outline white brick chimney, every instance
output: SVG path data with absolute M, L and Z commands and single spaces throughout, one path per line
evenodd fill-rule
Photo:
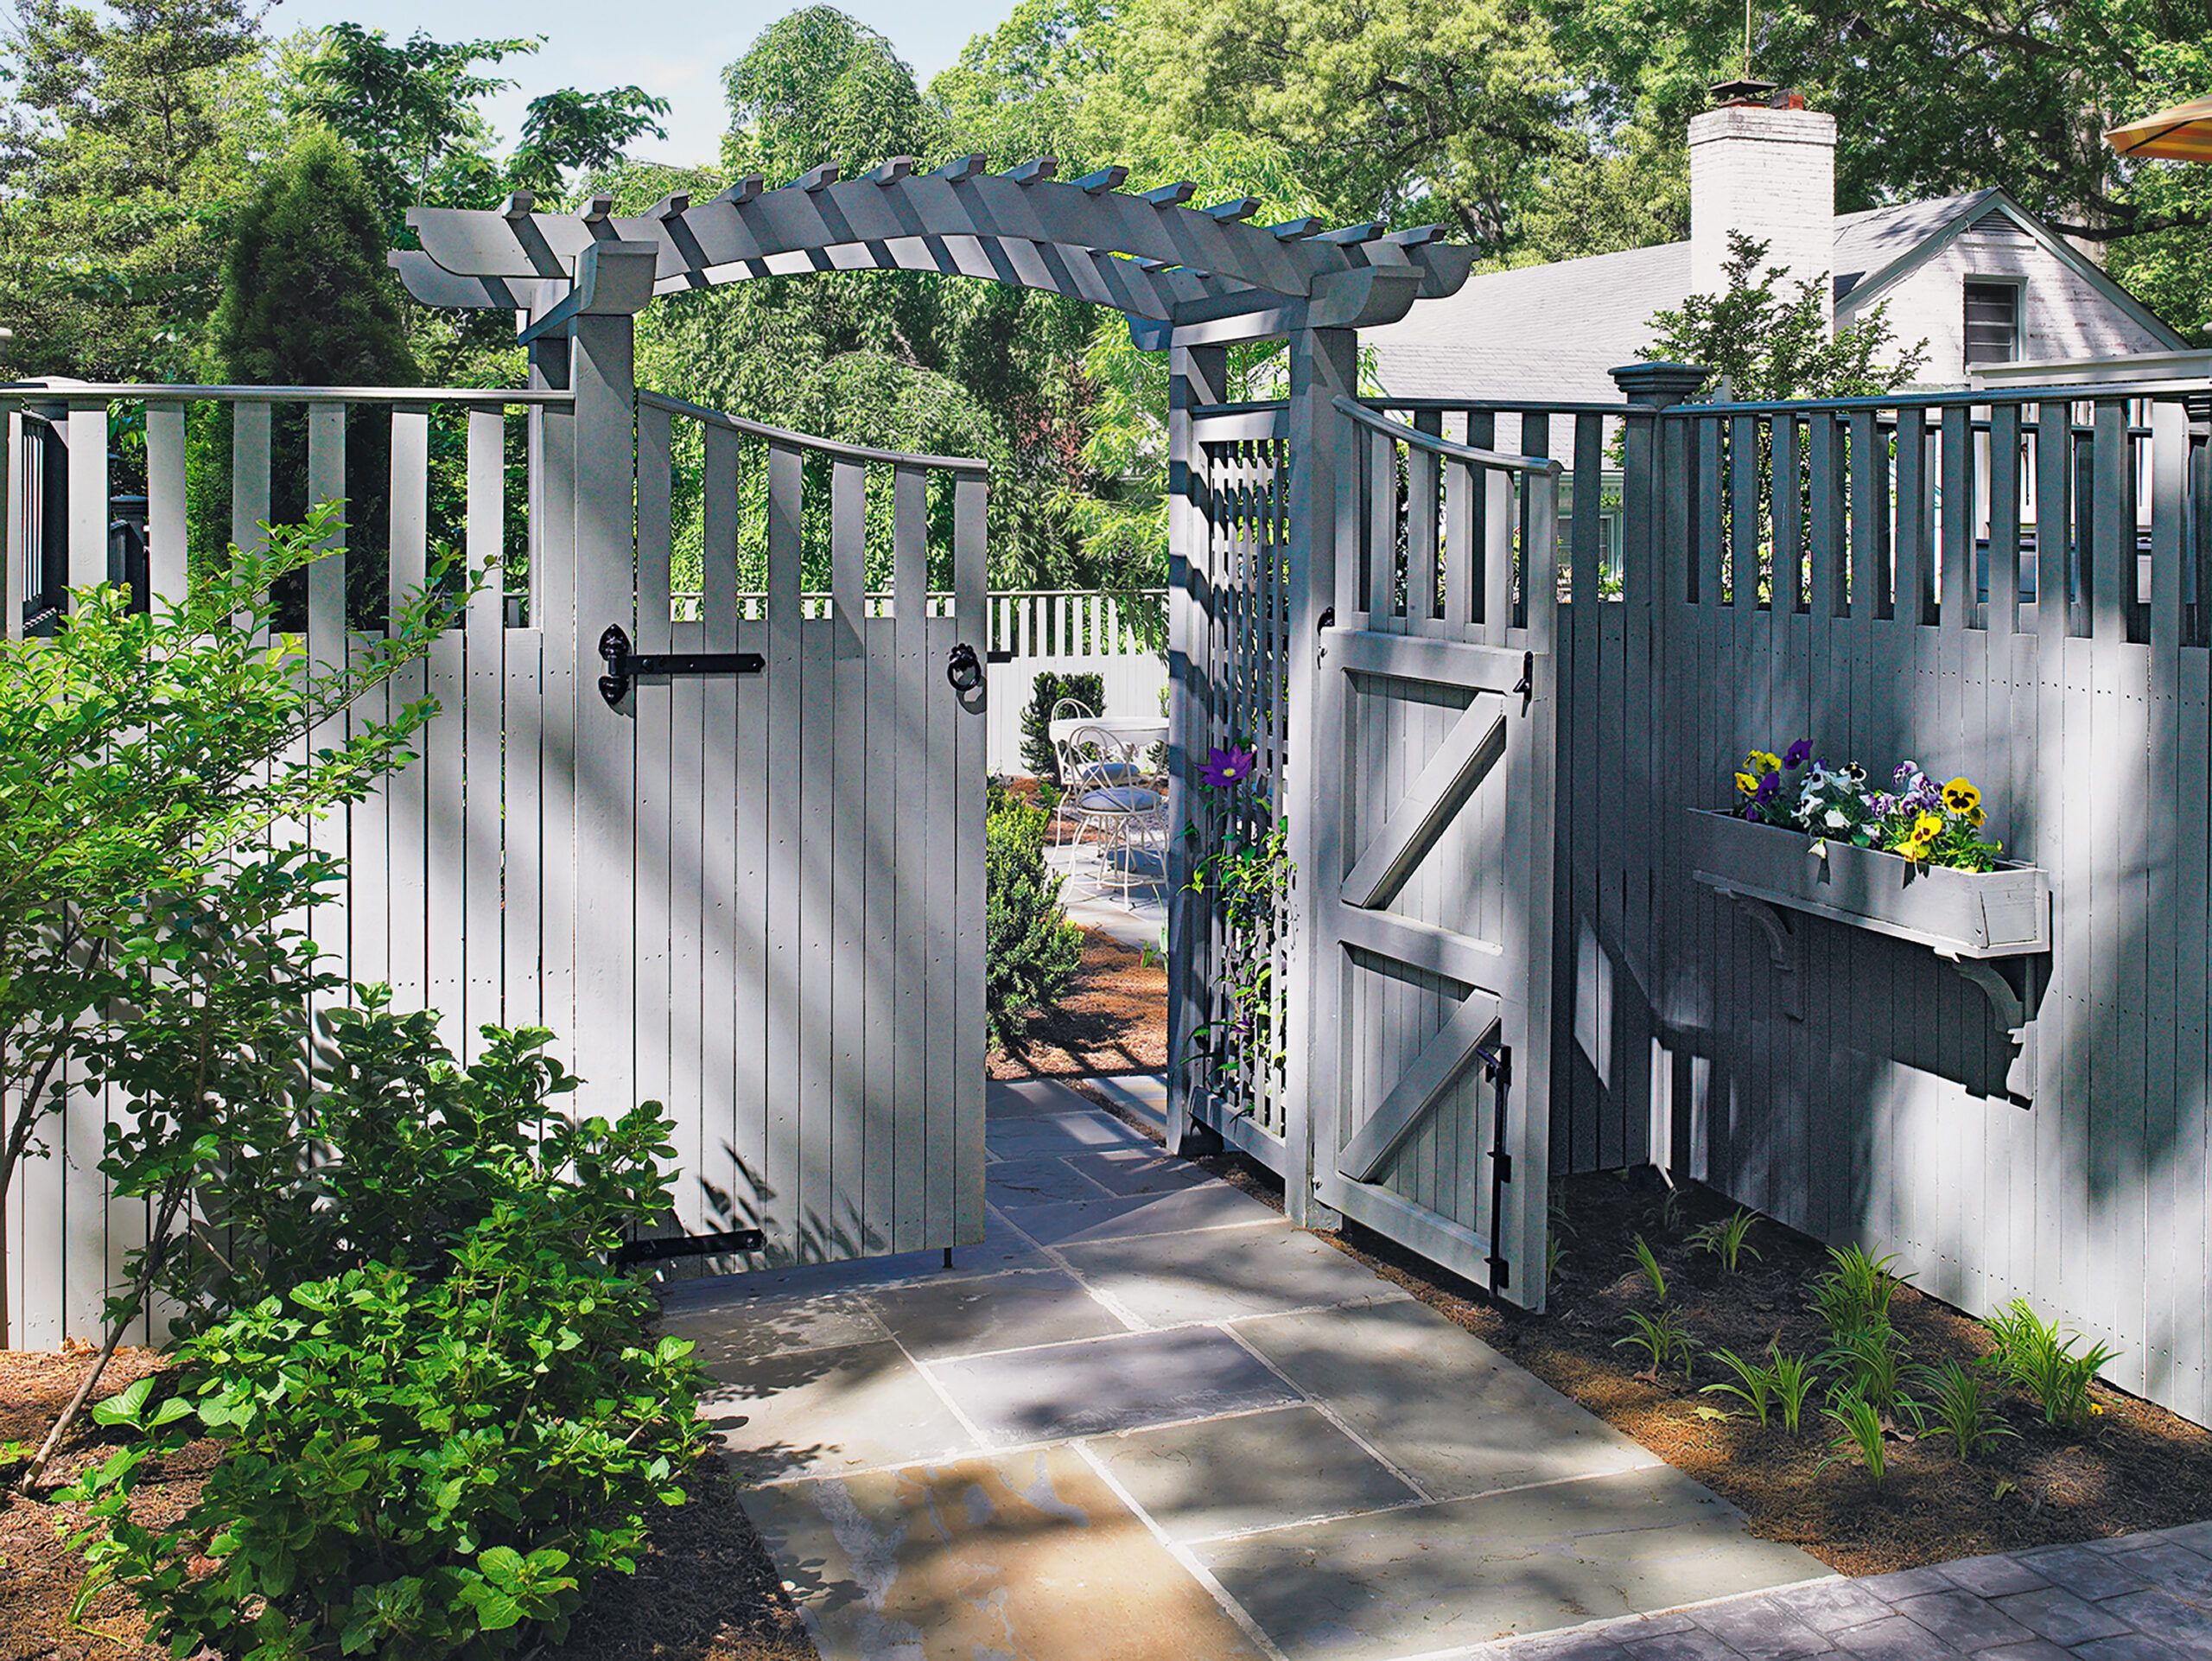
M 1724 290 L 1729 234 L 1737 231 L 1769 244 L 1767 264 L 1783 266 L 1789 274 L 1781 291 L 1793 296 L 1798 281 L 1822 279 L 1833 328 L 1834 242 L 1835 120 L 1831 114 L 1804 109 L 1801 99 L 1785 95 L 1786 108 L 1751 101 L 1732 102 L 1694 116 L 1688 127 L 1691 183 L 1692 293 L 1708 294 Z

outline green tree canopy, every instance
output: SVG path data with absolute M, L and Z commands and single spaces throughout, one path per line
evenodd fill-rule
M 722 159 L 731 175 L 760 171 L 774 184 L 785 183 L 823 162 L 836 163 L 849 175 L 891 155 L 929 155 L 939 148 L 942 124 L 916 85 L 912 73 L 885 37 L 829 5 L 811 5 L 792 12 L 766 28 L 742 57 L 725 69 L 723 81 L 732 118 Z
M 15 332 L 10 367 L 18 372 L 129 380 L 189 379 L 196 370 L 232 213 L 275 137 L 273 96 L 261 69 L 259 8 L 246 0 L 123 0 L 95 9 L 56 0 L 22 0 L 3 46 L 13 94 L 0 125 L 0 315 Z

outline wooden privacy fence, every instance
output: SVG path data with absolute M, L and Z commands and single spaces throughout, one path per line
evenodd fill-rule
M 1618 472 L 1623 526 L 1618 572 L 1610 569 L 1598 515 L 1576 516 L 1558 536 L 1556 806 L 1549 888 L 1551 1168 L 1579 1172 L 1655 1159 L 1822 1238 L 1899 1252 L 1921 1286 L 1979 1313 L 2014 1296 L 2122 1350 L 2109 1376 L 2201 1421 L 2212 1416 L 2212 1219 L 2209 1216 L 2212 922 L 2212 464 L 2202 395 L 2166 386 L 2033 389 L 1758 406 L 1680 405 L 1697 372 L 1655 364 L 1622 372 L 1623 404 L 1510 404 L 1472 398 L 1385 402 L 1386 413 L 1426 432 L 1560 460 L 1569 494 Z M 2007 854 L 2048 878 L 2048 951 L 1966 945 L 1927 931 L 1847 921 L 1847 904 L 1767 893 L 1695 811 L 1730 806 L 1741 758 L 1802 737 L 1827 760 L 1974 779 Z M 1269 457 L 1291 409 L 1197 409 L 1188 556 L 1206 575 L 1183 640 L 1227 631 L 1288 569 L 1260 549 L 1292 543 Z M 1186 1067 L 1193 1110 L 1234 1140 L 1272 1148 L 1296 1187 L 1325 1166 L 1325 1147 L 1301 1152 L 1289 1104 L 1193 1055 Z M 1399 460 L 1405 506 L 1357 531 L 1368 549 L 1395 541 L 1421 567 L 1456 509 L 1436 473 Z M 1214 730 L 1294 732 L 1303 716 L 1284 675 L 1245 708 L 1201 650 L 1191 681 L 1228 697 Z M 1278 957 L 1296 962 L 1318 894 L 1302 869 L 1279 923 Z M 1314 649 L 1260 599 L 1271 648 L 1292 662 Z M 1462 1139 L 1484 1140 L 1478 1099 L 1452 1110 Z M 1465 1155 L 1440 1153 L 1436 1169 L 1473 1180 Z M 1306 1042 L 1316 1053 L 1341 1041 L 1315 1020 Z M 1334 610 L 1362 603 L 1338 577 Z M 1203 968 L 1181 983 L 1211 996 Z
M 493 391 L 64 386 L 0 391 L 10 432 L 8 542 L 0 607 L 10 632 L 41 622 L 61 588 L 108 578 L 111 527 L 137 512 L 110 450 L 111 423 L 144 422 L 144 542 L 153 594 L 181 593 L 189 526 L 213 519 L 217 539 L 251 544 L 276 503 L 380 500 L 381 513 L 308 570 L 302 636 L 308 660 L 334 664 L 385 624 L 384 599 L 416 588 L 447 543 L 478 568 L 504 550 L 528 555 L 509 595 L 497 576 L 386 695 L 439 703 L 410 764 L 365 803 L 306 827 L 315 843 L 348 859 L 342 897 L 307 920 L 311 935 L 349 978 L 391 983 L 399 1005 L 436 1009 L 447 1045 L 473 1056 L 483 1023 L 550 1026 L 593 1111 L 662 1099 L 677 1122 L 676 1229 L 691 1234 L 758 1225 L 772 1263 L 938 1247 L 982 1237 L 982 843 L 984 692 L 946 684 L 954 646 L 982 640 L 985 481 L 981 462 L 868 451 L 735 420 L 629 387 L 625 334 L 577 351 L 571 390 Z M 101 1301 L 147 1225 L 143 1205 L 111 1201 L 97 1167 L 111 1100 L 76 1089 L 48 1138 L 54 1155 L 23 1166 L 5 1213 L 6 1342 L 36 1348 L 98 1332 Z M 681 621 L 670 591 L 670 436 L 679 421 L 703 429 L 705 595 Z M 752 616 L 738 615 L 737 506 L 745 468 L 766 469 L 767 596 Z M 758 653 L 758 674 L 641 671 L 609 697 L 601 643 L 617 627 L 637 654 Z M 810 461 L 827 481 L 832 606 L 817 616 L 800 606 L 802 500 Z M 863 607 L 859 588 L 868 475 L 881 474 L 895 581 L 887 608 Z M 928 504 L 950 493 L 949 602 L 929 604 Z M 188 423 L 228 455 L 227 480 L 188 466 Z

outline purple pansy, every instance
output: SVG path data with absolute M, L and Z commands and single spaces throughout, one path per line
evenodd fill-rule
M 1779 794 L 1781 784 L 1781 775 L 1777 773 L 1768 773 L 1760 779 L 1754 795 L 1754 800 L 1762 804 L 1768 803 Z
M 1811 745 L 1808 738 L 1801 738 L 1788 748 L 1783 758 L 1783 764 L 1785 768 L 1794 769 L 1802 765 L 1811 756 Z
M 1256 754 L 1255 751 L 1232 747 L 1225 748 L 1209 747 L 1208 760 L 1199 767 L 1201 781 L 1209 788 L 1218 789 L 1230 788 L 1249 778 L 1256 767 Z

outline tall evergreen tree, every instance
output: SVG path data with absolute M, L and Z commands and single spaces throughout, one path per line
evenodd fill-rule
M 396 284 L 385 263 L 385 221 L 375 196 L 347 147 L 326 128 L 302 128 L 241 213 L 224 264 L 222 295 L 210 329 L 214 353 L 224 378 L 232 383 L 281 386 L 402 386 L 419 384 L 420 377 L 402 328 Z M 381 619 L 388 538 L 390 417 L 385 407 L 357 406 L 347 426 L 345 512 L 350 614 L 358 626 Z M 272 431 L 271 512 L 277 521 L 296 520 L 308 509 L 305 416 L 296 406 L 280 407 Z M 196 527 L 195 545 L 203 555 L 220 546 L 223 526 Z M 288 623 L 298 621 L 299 593 L 279 588 L 280 613 Z
M 385 265 L 385 227 L 378 204 L 357 162 L 337 137 L 324 128 L 303 129 L 241 214 L 223 267 L 222 295 L 212 326 L 215 349 L 226 377 L 235 382 L 273 385 L 405 385 L 420 379 L 400 326 L 396 286 Z

